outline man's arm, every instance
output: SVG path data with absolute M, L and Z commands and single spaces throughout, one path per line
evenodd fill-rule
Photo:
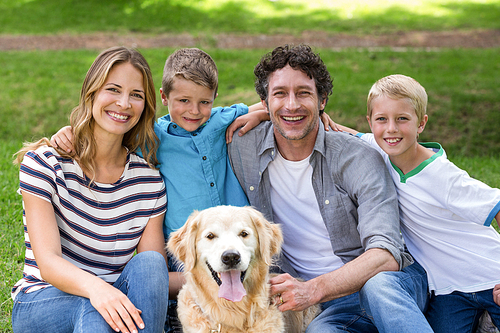
M 379 153 L 353 138 L 345 138 L 347 140 L 335 146 L 335 141 L 331 142 L 328 158 L 337 161 L 337 168 L 330 169 L 335 182 L 347 192 L 357 210 L 357 223 L 358 237 L 365 250 L 362 254 L 339 269 L 302 283 L 285 276 L 285 285 L 280 286 L 279 276 L 271 281 L 273 293 L 280 293 L 285 303 L 279 310 L 299 310 L 314 304 L 342 297 L 359 291 L 370 278 L 383 271 L 397 271 L 408 263 L 399 229 L 399 222 L 397 196 L 392 180 Z M 289 299 L 291 304 L 285 305 Z
M 270 280 L 271 286 L 271 295 L 280 295 L 284 303 L 279 306 L 280 311 L 285 311 L 289 310 L 298 311 L 305 309 L 310 306 L 316 304 L 346 296 L 359 291 L 370 278 L 383 271 L 395 271 L 399 269 L 399 265 L 395 259 L 389 251 L 382 249 L 374 248 L 367 251 L 355 259 L 347 263 L 337 270 L 327 273 L 305 282 L 299 281 L 287 274 L 280 275 Z M 276 301 L 279 305 L 280 300 Z

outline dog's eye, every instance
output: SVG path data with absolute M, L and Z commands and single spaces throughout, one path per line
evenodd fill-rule
M 249 235 L 248 232 L 247 232 L 243 230 L 243 231 L 240 232 L 239 236 L 244 238 L 248 236 Z
M 208 233 L 206 236 L 207 239 L 211 240 L 215 238 L 215 235 L 212 233 Z

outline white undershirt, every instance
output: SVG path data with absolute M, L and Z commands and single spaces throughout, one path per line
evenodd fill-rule
M 340 268 L 343 264 L 340 258 L 334 254 L 325 224 L 321 216 L 317 200 L 312 185 L 312 174 L 313 170 L 309 162 L 309 157 L 300 161 L 287 161 L 278 153 L 275 160 L 269 166 L 269 172 L 271 187 L 271 197 L 274 222 L 280 224 L 283 230 L 284 242 L 281 250 L 302 279 L 308 280 Z

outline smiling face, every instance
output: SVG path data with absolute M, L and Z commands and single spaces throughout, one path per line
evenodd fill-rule
M 244 278 L 252 260 L 254 260 L 258 246 L 257 233 L 253 226 L 243 219 L 238 220 L 234 219 L 231 224 L 225 223 L 213 223 L 213 219 L 210 223 L 202 223 L 199 230 L 196 245 L 199 250 L 198 254 L 200 263 L 205 263 L 215 281 L 219 286 L 219 297 L 232 301 L 240 301 L 246 295 L 246 291 L 243 285 Z M 228 219 L 219 219 L 224 222 Z
M 173 88 L 167 97 L 160 88 L 163 105 L 168 106 L 169 113 L 172 121 L 187 131 L 191 132 L 196 130 L 210 118 L 213 104 L 215 98 L 215 94 L 214 90 L 208 88 L 178 76 L 175 76 L 173 84 Z
M 188 273 L 188 279 L 186 283 L 192 287 L 199 288 L 205 293 L 210 293 L 214 299 L 221 298 L 238 303 L 245 295 L 255 295 L 262 292 L 273 256 L 279 252 L 283 240 L 280 226 L 267 221 L 260 212 L 251 207 L 217 206 L 199 212 L 195 211 L 190 216 L 185 224 L 178 230 L 170 235 L 167 245 L 168 250 L 177 258 L 184 263 L 184 272 Z M 268 296 L 266 291 L 265 300 Z
M 386 96 L 382 95 L 372 101 L 372 112 L 371 117 L 367 117 L 372 132 L 378 145 L 387 153 L 392 161 L 410 160 L 414 158 L 417 152 L 418 144 L 417 140 L 418 136 L 424 129 L 427 119 L 427 115 L 419 122 L 413 107 L 406 99 L 392 99 Z
M 284 157 L 289 160 L 299 160 L 310 154 L 313 148 L 319 126 L 319 116 L 320 110 L 324 108 L 326 104 L 326 99 L 320 99 L 318 95 L 314 79 L 310 78 L 303 71 L 294 69 L 288 65 L 283 68 L 275 71 L 269 76 L 268 95 L 267 102 L 263 102 L 269 113 L 274 129 L 274 133 L 279 150 Z M 307 149 L 298 148 L 303 147 Z
M 318 127 L 319 115 L 319 111 L 325 107 L 325 100 L 320 101 L 314 80 L 308 77 L 306 73 L 295 69 L 288 65 L 283 68 L 275 71 L 269 78 L 267 107 L 275 130 L 275 137 L 281 135 L 284 139 L 291 140 L 301 140 L 309 136 Z
M 139 120 L 145 107 L 145 93 L 143 83 L 143 76 L 141 72 L 129 63 L 122 63 L 114 66 L 110 71 L 105 82 L 100 89 L 96 92 L 92 110 L 93 117 L 96 125 L 94 131 L 96 135 L 115 135 L 122 136 L 135 126 Z

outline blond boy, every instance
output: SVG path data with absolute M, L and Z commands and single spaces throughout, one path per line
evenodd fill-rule
M 500 191 L 472 178 L 448 160 L 444 149 L 437 143 L 418 143 L 418 136 L 424 129 L 428 119 L 426 114 L 427 96 L 425 89 L 415 80 L 405 75 L 390 75 L 379 80 L 371 87 L 367 102 L 367 117 L 372 133 L 365 135 L 339 125 L 342 129 L 356 134 L 380 151 L 397 189 L 400 209 L 401 229 L 407 246 L 411 254 L 426 269 L 431 297 L 427 317 L 435 332 L 470 332 L 477 324 L 482 313 L 487 310 L 496 326 L 500 326 L 500 235 L 490 226 L 493 218 L 500 222 Z

